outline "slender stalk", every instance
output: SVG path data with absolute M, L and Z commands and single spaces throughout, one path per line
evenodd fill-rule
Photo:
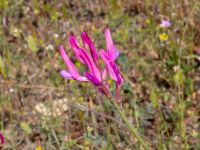
M 135 128 L 132 126 L 127 118 L 118 105 L 113 99 L 112 101 L 117 111 L 127 126 L 130 130 L 134 137 L 138 138 L 137 139 L 141 144 L 143 146 L 145 150 L 148 150 L 149 148 L 150 147 L 146 144 L 145 143 L 141 137 L 139 135 Z
M 52 127 L 52 132 L 55 139 L 56 143 L 58 146 L 59 148 L 60 146 L 60 144 L 55 132 L 53 128 Z

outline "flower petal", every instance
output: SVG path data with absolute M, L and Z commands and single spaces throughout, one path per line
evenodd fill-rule
M 112 67 L 117 77 L 116 86 L 115 94 L 116 98 L 116 100 L 119 104 L 121 102 L 120 91 L 121 86 L 123 82 L 123 79 L 116 64 L 115 63 L 111 63 L 111 67 Z
M 117 82 L 115 83 L 119 86 L 123 83 L 123 79 L 119 71 L 118 67 L 115 63 L 111 63 L 111 67 L 112 67 L 117 77 Z
M 70 73 L 65 70 L 61 70 L 63 71 L 60 71 L 60 75 L 64 78 L 69 79 L 74 79 Z
M 81 38 L 83 42 L 84 46 L 88 46 L 90 50 L 90 52 L 94 61 L 96 62 L 98 59 L 98 54 L 91 40 L 86 32 L 82 32 L 81 37 Z
M 67 72 L 69 71 L 63 70 L 60 72 L 60 75 L 64 78 L 68 79 L 72 79 L 80 81 L 89 81 L 86 77 L 82 76 L 77 77 L 79 78 L 74 79 L 72 75 L 70 74 L 72 73 Z
M 169 28 L 171 26 L 171 22 L 168 20 L 162 20 L 161 25 L 160 23 L 160 27 L 165 28 Z
M 117 51 L 115 47 L 112 39 L 111 34 L 109 29 L 105 29 L 105 32 L 106 44 L 108 55 L 112 60 L 112 61 L 116 61 L 115 60 L 119 55 L 119 51 Z
M 90 73 L 86 72 L 85 71 L 85 75 L 88 79 L 89 80 L 95 85 L 97 86 L 101 85 L 101 82 L 94 76 Z
M 65 52 L 64 48 L 62 47 L 64 46 L 60 46 L 60 53 L 62 58 L 70 73 L 74 79 L 78 79 L 80 75 L 79 74 L 75 66 L 69 58 Z
M 81 58 L 80 53 L 79 47 L 77 43 L 77 41 L 75 37 L 71 35 L 69 38 L 69 42 L 71 46 L 71 47 L 75 54 L 78 60 L 83 64 L 84 64 L 84 60 Z
M 117 81 L 117 77 L 115 73 L 115 70 L 112 68 L 111 63 L 113 63 L 111 59 L 110 61 L 110 56 L 109 58 L 107 54 L 103 49 L 100 51 L 100 55 L 102 59 L 106 65 L 107 68 L 111 78 L 116 81 Z
M 101 80 L 101 75 L 99 70 L 93 60 L 90 56 L 85 50 L 80 48 L 81 54 L 81 56 L 84 61 L 87 65 L 92 75 L 96 77 L 100 82 Z

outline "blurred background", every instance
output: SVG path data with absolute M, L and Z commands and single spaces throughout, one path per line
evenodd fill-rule
M 115 111 L 110 101 L 98 93 L 90 83 L 81 83 L 61 78 L 58 71 L 66 68 L 59 54 L 58 48 L 60 44 L 64 45 L 67 53 L 73 61 L 80 72 L 83 71 L 81 64 L 76 60 L 68 42 L 69 35 L 74 34 L 79 40 L 82 30 L 86 31 L 91 38 L 97 50 L 105 47 L 104 28 L 110 28 L 115 45 L 121 53 L 117 61 L 124 79 L 124 83 L 121 90 L 122 100 L 122 108 L 129 120 L 137 129 L 144 141 L 150 145 L 152 149 L 188 149 L 195 150 L 200 149 L 200 30 L 200 2 L 196 0 L 111 0 L 22 0 L 0 0 L 0 14 L 1 18 L 0 33 L 0 129 L 6 140 L 3 149 L 29 150 L 36 149 L 56 150 L 61 149 L 88 150 L 92 149 L 107 150 L 122 150 L 143 149 L 137 140 L 131 136 L 129 131 Z M 162 20 L 166 20 L 172 24 L 168 27 L 161 27 Z

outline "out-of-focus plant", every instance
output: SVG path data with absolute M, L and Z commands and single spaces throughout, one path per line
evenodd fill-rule
M 146 150 L 148 147 L 143 140 L 139 135 L 135 128 L 130 123 L 119 106 L 121 102 L 120 89 L 123 82 L 123 79 L 118 67 L 115 61 L 119 55 L 119 51 L 116 49 L 112 39 L 111 34 L 109 29 L 105 29 L 106 48 L 107 50 L 106 51 L 102 49 L 101 49 L 99 53 L 97 51 L 92 41 L 86 32 L 82 32 L 81 37 L 84 47 L 80 47 L 77 41 L 76 37 L 71 35 L 69 38 L 69 42 L 71 46 L 71 47 L 75 54 L 78 61 L 84 65 L 86 65 L 88 69 L 85 71 L 84 75 L 80 75 L 78 71 L 73 63 L 65 52 L 64 47 L 60 45 L 60 53 L 63 60 L 69 71 L 63 70 L 60 73 L 62 77 L 67 79 L 80 81 L 81 82 L 89 81 L 90 82 L 95 86 L 100 93 L 104 95 L 111 100 L 117 111 L 132 133 L 138 140 L 143 146 Z M 115 97 L 114 98 L 109 90 L 108 74 L 112 80 L 116 83 L 115 93 Z M 104 68 L 100 65 L 104 63 L 105 64 Z
M 160 27 L 165 28 L 169 28 L 171 26 L 171 22 L 168 20 L 162 20 L 160 26 Z
M 3 135 L 0 131 L 0 150 L 1 148 L 5 143 L 5 140 Z

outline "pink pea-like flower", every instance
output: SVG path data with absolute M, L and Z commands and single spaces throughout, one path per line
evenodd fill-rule
M 168 20 L 162 20 L 160 26 L 160 27 L 165 28 L 169 28 L 171 26 L 171 22 Z
M 83 48 L 79 46 L 75 36 L 71 36 L 69 37 L 69 41 L 72 49 L 78 61 L 80 61 L 82 64 L 87 66 L 87 69 L 83 75 L 80 75 L 78 71 L 75 66 L 66 53 L 63 47 L 64 46 L 60 46 L 60 53 L 63 60 L 65 64 L 69 71 L 63 70 L 60 73 L 63 78 L 75 80 L 80 81 L 90 81 L 93 85 L 97 87 L 99 92 L 102 93 L 108 97 L 112 96 L 111 95 L 109 91 L 109 86 L 107 81 L 106 81 L 108 73 L 110 75 L 111 79 L 115 81 L 116 85 L 116 89 L 115 96 L 117 101 L 119 102 L 120 100 L 120 88 L 123 82 L 123 79 L 120 73 L 117 65 L 115 61 L 119 55 L 119 51 L 117 51 L 114 45 L 109 29 L 106 29 L 105 32 L 106 45 L 107 51 L 103 50 L 103 49 L 98 53 L 92 41 L 86 32 L 81 33 L 81 38 L 84 46 Z M 101 61 L 105 63 L 105 68 L 103 68 L 99 65 L 99 61 Z

